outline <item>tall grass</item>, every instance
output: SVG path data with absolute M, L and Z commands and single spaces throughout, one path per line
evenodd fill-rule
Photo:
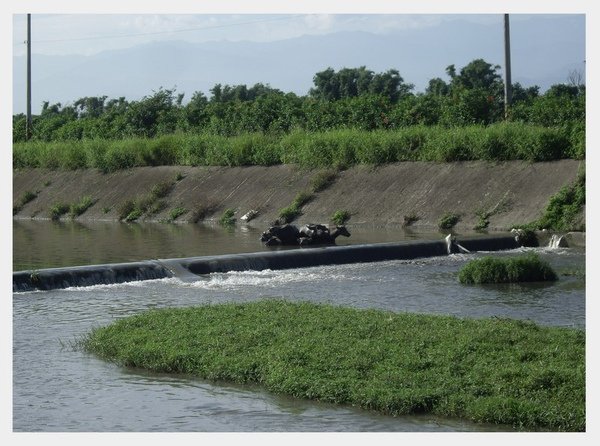
M 567 431 L 585 431 L 585 332 L 581 330 L 543 327 L 527 322 L 504 319 L 461 319 L 453 317 L 354 309 L 309 303 L 294 303 L 281 300 L 265 300 L 251 303 L 210 305 L 191 308 L 153 310 L 119 320 L 106 327 L 94 329 L 80 344 L 100 357 L 128 367 L 139 367 L 158 372 L 191 374 L 206 379 L 260 384 L 270 391 L 296 397 L 350 405 L 394 415 L 425 413 L 464 418 L 479 422 L 511 424 L 520 429 L 545 429 Z
M 178 133 L 154 138 L 132 138 L 120 140 L 86 140 L 62 142 L 42 142 L 14 143 L 13 148 L 13 168 L 40 167 L 54 169 L 96 168 L 107 172 L 139 166 L 180 165 L 198 166 L 203 165 L 230 166 L 293 164 L 315 168 L 343 168 L 358 164 L 381 164 L 404 161 L 439 161 L 489 160 L 493 161 L 512 160 L 545 161 L 584 155 L 581 138 L 574 138 L 564 130 L 519 123 L 501 123 L 488 126 L 447 127 L 437 126 L 416 126 L 393 130 L 364 131 L 355 129 L 341 129 L 322 132 L 293 131 L 283 135 L 252 133 L 229 137 L 207 134 Z

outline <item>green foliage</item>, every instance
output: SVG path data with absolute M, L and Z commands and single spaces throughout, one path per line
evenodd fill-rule
M 70 207 L 69 205 L 61 202 L 57 202 L 52 204 L 49 210 L 49 215 L 52 220 L 56 220 L 60 219 L 61 216 L 65 214 L 69 211 Z
M 263 85 L 214 85 L 210 100 L 201 92 L 194 92 L 188 104 L 182 105 L 183 94 L 177 94 L 174 89 L 160 89 L 138 101 L 127 101 L 124 97 L 107 100 L 106 96 L 81 98 L 68 105 L 44 103 L 41 115 L 33 117 L 33 139 L 25 144 L 25 115 L 13 115 L 13 167 L 36 167 L 70 169 L 93 167 L 105 172 L 145 165 L 269 165 L 281 163 L 297 163 L 311 167 L 343 167 L 359 163 L 374 164 L 408 160 L 453 161 L 468 159 L 545 161 L 562 158 L 585 159 L 585 86 L 556 84 L 541 96 L 538 87 L 524 88 L 515 83 L 510 123 L 487 134 L 487 127 L 475 131 L 469 127 L 500 125 L 504 120 L 503 87 L 497 67 L 477 58 L 460 69 L 451 65 L 446 69 L 450 83 L 438 77 L 431 80 L 424 94 L 415 94 L 396 69 L 377 74 L 365 67 L 335 69 L 329 68 L 314 75 L 314 89 L 302 97 Z M 424 141 L 422 129 L 410 130 L 412 126 L 434 127 Z M 453 127 L 468 129 L 463 133 Z M 371 132 L 383 132 L 372 137 Z
M 278 214 L 278 223 L 281 224 L 290 223 L 302 214 L 301 208 L 311 200 L 315 197 L 311 192 L 302 191 L 297 194 L 294 199 L 290 205 L 280 210 Z
M 173 208 L 169 213 L 169 217 L 170 221 L 174 221 L 175 220 L 182 215 L 183 215 L 189 211 L 184 207 L 178 206 L 180 207 Z
M 151 188 L 150 194 L 153 199 L 157 199 L 166 197 L 172 190 L 174 186 L 174 183 L 166 181 L 158 183 Z
M 334 224 L 342 226 L 343 225 L 350 219 L 351 215 L 349 211 L 345 210 L 338 210 L 331 216 L 331 220 Z
M 13 207 L 13 215 L 17 214 L 26 204 L 32 201 L 36 198 L 38 194 L 35 192 L 29 191 L 25 191 L 18 201 Z
M 439 221 L 438 224 L 439 229 L 448 230 L 446 229 L 451 229 L 457 224 L 460 219 L 460 216 L 456 214 L 449 212 L 445 212 L 442 216 Z
M 292 203 L 294 207 L 300 208 L 312 200 L 313 196 L 313 194 L 309 192 L 303 191 L 297 194 L 294 199 Z
M 559 231 L 579 230 L 583 228 L 576 226 L 580 224 L 582 209 L 586 202 L 585 195 L 585 173 L 583 170 L 578 176 L 575 182 L 562 188 L 556 195 L 552 196 L 546 209 L 543 215 L 538 221 L 532 224 L 538 229 L 547 229 Z
M 489 225 L 489 218 L 492 214 L 489 212 L 480 210 L 476 212 L 477 218 L 478 216 L 478 221 L 474 228 L 474 230 L 481 231 L 487 229 Z
M 391 415 L 424 414 L 464 418 L 483 423 L 506 423 L 523 430 L 586 431 L 585 331 L 539 326 L 529 322 L 495 318 L 473 319 L 347 308 L 305 302 L 295 303 L 272 299 L 254 302 L 153 310 L 118 320 L 108 326 L 95 329 L 79 343 L 86 350 L 121 366 L 147 369 L 157 373 L 180 373 L 210 380 L 260 384 L 269 391 L 294 397 L 358 407 Z
M 232 209 L 226 209 L 222 215 L 219 221 L 220 224 L 226 226 L 230 226 L 234 225 L 236 220 L 234 216 L 236 212 Z
M 403 96 L 409 93 L 414 87 L 412 84 L 405 84 L 403 79 L 397 70 L 391 69 L 384 73 L 376 74 L 370 70 L 367 70 L 365 66 L 357 68 L 343 68 L 337 72 L 331 68 L 315 74 L 313 81 L 316 87 L 310 90 L 310 96 L 328 101 L 333 101 L 367 95 L 380 95 L 386 97 L 392 102 L 396 102 Z
M 548 263 L 540 259 L 538 255 L 534 253 L 529 253 L 522 256 L 503 259 L 491 257 L 486 257 L 474 260 L 466 264 L 459 273 L 459 283 L 468 284 L 502 283 L 553 281 L 558 280 L 557 276 Z
M 337 179 L 338 175 L 338 171 L 334 169 L 327 169 L 317 173 L 311 180 L 311 189 L 313 193 L 317 193 L 322 191 L 328 188 Z
M 75 218 L 83 214 L 89 208 L 94 205 L 97 200 L 92 199 L 92 197 L 88 195 L 81 197 L 79 201 L 75 203 L 70 204 L 69 209 L 69 215 L 71 218 Z
M 135 205 L 133 200 L 129 199 L 124 201 L 124 202 L 120 204 L 117 210 L 118 218 L 120 220 L 126 220 L 129 215 L 134 211 Z
M 130 213 L 126 215 L 127 216 L 123 219 L 127 222 L 130 222 L 138 220 L 143 215 L 144 211 L 138 207 L 134 206 L 134 207 Z
M 562 129 L 537 127 L 521 123 L 502 123 L 486 126 L 475 125 L 464 127 L 414 126 L 395 129 L 366 131 L 354 129 L 342 129 L 314 132 L 298 130 L 283 135 L 264 135 L 256 133 L 227 137 L 205 134 L 179 134 L 164 136 L 155 141 L 144 138 L 132 138 L 116 141 L 109 140 L 75 141 L 67 143 L 43 142 L 16 143 L 13 147 L 13 164 L 14 168 L 37 167 L 53 169 L 94 168 L 107 172 L 141 166 L 162 165 L 208 165 L 229 166 L 295 164 L 310 168 L 324 168 L 329 170 L 319 181 L 332 180 L 334 171 L 358 164 L 376 165 L 404 161 L 433 161 L 444 162 L 480 159 L 490 161 L 516 160 L 543 161 L 585 155 L 576 148 L 583 144 L 581 128 L 568 133 Z
M 149 216 L 161 212 L 167 205 L 166 201 L 160 199 L 167 196 L 172 190 L 175 184 L 173 181 L 164 181 L 154 185 L 147 194 L 138 196 L 135 200 L 128 199 L 120 205 L 117 211 L 119 220 L 123 220 L 128 222 L 137 220 L 145 214 Z
M 284 224 L 289 223 L 293 221 L 302 214 L 301 210 L 296 206 L 292 205 L 286 207 L 280 210 L 278 214 L 278 224 Z

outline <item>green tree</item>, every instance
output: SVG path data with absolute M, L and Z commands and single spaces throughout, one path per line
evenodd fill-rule
M 73 103 L 73 106 L 77 112 L 80 118 L 98 118 L 103 114 L 104 110 L 104 106 L 107 96 L 103 96 L 99 97 L 84 97 L 77 100 Z
M 481 59 L 475 59 L 460 70 L 460 74 L 457 74 L 454 65 L 450 65 L 446 70 L 451 79 L 451 87 L 455 89 L 457 88 L 472 89 L 479 88 L 491 93 L 501 92 L 503 90 L 502 77 L 496 72 L 500 69 L 500 65 L 492 65 Z
M 175 131 L 178 119 L 178 110 L 174 104 L 174 90 L 163 89 L 162 87 L 151 96 L 146 96 L 139 101 L 130 103 L 126 113 L 127 126 L 131 134 L 138 136 L 154 137 L 158 134 L 162 134 L 171 133 Z
M 208 100 L 204 93 L 197 91 L 192 96 L 189 103 L 184 108 L 184 113 L 188 128 L 201 129 L 205 127 L 210 120 L 210 117 L 207 109 L 208 105 Z
M 415 86 L 405 83 L 397 70 L 391 69 L 383 73 L 374 74 L 371 70 L 367 70 L 365 66 L 357 68 L 344 68 L 336 72 L 331 68 L 316 73 L 313 80 L 315 87 L 310 89 L 309 95 L 314 98 L 332 101 L 360 96 L 369 94 L 385 96 L 392 102 L 396 102 L 401 98 L 409 93 Z
M 427 87 L 425 91 L 427 95 L 444 96 L 448 94 L 450 90 L 450 86 L 444 81 L 439 77 L 430 80 Z

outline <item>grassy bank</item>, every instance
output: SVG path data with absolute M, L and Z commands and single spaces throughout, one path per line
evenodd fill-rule
M 435 127 L 416 126 L 395 130 L 366 131 L 347 129 L 318 132 L 295 131 L 288 134 L 276 135 L 257 133 L 228 137 L 206 134 L 181 133 L 152 138 L 135 138 L 120 140 L 75 140 L 71 141 L 15 143 L 13 147 L 13 168 L 38 167 L 57 169 L 97 168 L 106 172 L 140 166 L 175 165 L 204 166 L 208 165 L 227 166 L 295 164 L 310 167 L 346 167 L 358 164 L 380 164 L 404 161 L 443 161 L 488 160 L 492 161 L 513 160 L 544 161 L 583 157 L 574 141 L 562 130 L 518 123 L 504 123 L 486 126 L 448 127 Z
M 190 308 L 154 310 L 120 320 L 109 326 L 93 330 L 82 342 L 83 348 L 103 358 L 125 366 L 140 367 L 159 372 L 192 374 L 205 379 L 260 383 L 271 391 L 298 397 L 352 405 L 389 414 L 429 413 L 466 418 L 478 422 L 506 423 L 525 429 L 543 429 L 573 431 L 585 431 L 585 333 L 580 330 L 541 327 L 532 323 L 499 319 L 476 320 L 345 308 L 307 303 L 294 303 L 278 300 L 265 300 L 253 303 L 213 305 Z

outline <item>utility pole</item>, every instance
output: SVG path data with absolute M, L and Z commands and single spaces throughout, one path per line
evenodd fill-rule
M 31 14 L 27 14 L 27 106 L 26 129 L 26 140 L 30 139 L 32 132 L 31 102 Z
M 504 104 L 505 120 L 509 120 L 509 108 L 511 104 L 512 100 L 512 91 L 511 72 L 510 49 L 510 39 L 509 18 L 509 14 L 504 14 L 504 38 L 505 60 L 505 72 L 504 95 Z

